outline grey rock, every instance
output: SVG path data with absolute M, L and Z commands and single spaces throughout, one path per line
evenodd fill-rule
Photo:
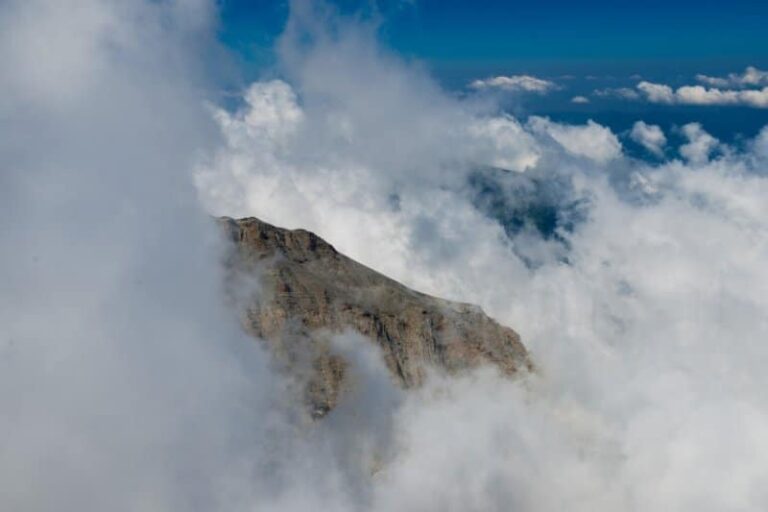
M 494 364 L 503 374 L 510 375 L 532 368 L 528 354 L 517 333 L 490 318 L 477 306 L 445 300 L 415 291 L 341 254 L 323 239 L 308 231 L 283 229 L 253 218 L 236 219 L 222 218 L 218 221 L 234 245 L 228 262 L 229 280 L 232 285 L 256 276 L 259 292 L 245 295 L 244 326 L 249 333 L 267 342 L 280 365 L 298 378 L 306 401 L 314 417 L 321 417 L 333 409 L 344 390 L 347 361 L 333 350 L 330 340 L 333 335 L 350 330 L 357 331 L 377 345 L 396 383 L 405 388 L 419 386 L 424 380 L 428 366 L 453 374 L 484 364 Z

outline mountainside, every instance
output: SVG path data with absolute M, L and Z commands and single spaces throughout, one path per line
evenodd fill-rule
M 452 373 L 487 363 L 497 366 L 503 373 L 511 375 L 520 369 L 532 367 L 527 352 L 517 333 L 490 318 L 477 306 L 444 300 L 415 291 L 337 252 L 332 245 L 309 231 L 282 229 L 253 218 L 240 219 L 222 218 L 219 222 L 235 246 L 229 261 L 230 281 L 234 285 L 255 276 L 257 291 L 245 294 L 245 327 L 249 333 L 268 342 L 277 360 L 303 384 L 305 398 L 314 417 L 324 416 L 335 406 L 344 387 L 345 371 L 349 362 L 334 352 L 330 342 L 331 335 L 354 329 L 380 347 L 386 364 L 396 382 L 406 388 L 420 385 L 428 365 Z

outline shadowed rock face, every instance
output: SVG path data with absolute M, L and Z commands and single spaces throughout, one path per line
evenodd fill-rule
M 269 342 L 277 361 L 302 383 L 305 398 L 314 416 L 323 416 L 336 405 L 343 387 L 347 362 L 333 351 L 330 342 L 331 335 L 351 330 L 358 332 L 379 346 L 386 364 L 397 383 L 406 388 L 420 385 L 428 366 L 453 373 L 485 363 L 493 364 L 508 376 L 523 368 L 530 368 L 528 355 L 516 332 L 487 317 L 478 306 L 444 300 L 417 292 L 339 253 L 329 244 L 312 232 L 279 228 L 254 218 L 239 219 L 223 218 L 219 221 L 235 247 L 229 263 L 231 284 L 242 282 L 252 275 L 258 279 L 259 291 L 245 296 L 245 328 L 252 334 Z

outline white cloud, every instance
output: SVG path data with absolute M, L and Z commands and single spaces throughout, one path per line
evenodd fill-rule
M 764 71 L 749 65 L 742 74 L 732 73 L 725 77 L 714 77 L 702 74 L 695 75 L 697 80 L 710 86 L 718 88 L 733 87 L 742 88 L 747 87 L 768 86 L 768 71 Z
M 761 509 L 768 500 L 762 485 L 767 462 L 763 448 L 768 419 L 764 372 L 757 362 L 766 356 L 764 315 L 768 286 L 761 232 L 765 231 L 767 182 L 751 170 L 763 165 L 761 136 L 743 154 L 725 150 L 699 126 L 684 126 L 686 161 L 672 160 L 652 166 L 623 157 L 617 136 L 595 123 L 572 127 L 538 117 L 523 125 L 511 117 L 490 117 L 457 100 L 448 101 L 410 68 L 382 59 L 366 74 L 390 76 L 387 86 L 365 81 L 358 90 L 325 88 L 322 98 L 301 93 L 288 107 L 302 110 L 297 128 L 282 140 L 245 140 L 221 149 L 202 171 L 201 193 L 215 211 L 259 215 L 283 224 L 313 228 L 360 261 L 429 293 L 479 303 L 494 316 L 520 330 L 541 371 L 523 387 L 485 372 L 457 380 L 431 379 L 424 390 L 408 394 L 392 414 L 397 449 L 371 480 L 357 476 L 369 510 L 390 510 L 395 508 L 489 510 L 513 507 L 519 510 L 700 510 L 703 502 L 713 509 Z M 588 213 L 572 233 L 563 233 L 570 247 L 566 260 L 546 257 L 540 267 L 528 268 L 513 249 L 530 242 L 530 234 L 505 238 L 497 222 L 481 214 L 467 199 L 462 182 L 473 167 L 456 162 L 501 163 L 499 159 L 535 178 L 570 198 L 588 197 Z M 348 60 L 350 70 L 372 62 L 358 62 L 343 39 L 308 54 L 305 61 Z M 653 151 L 664 147 L 664 133 L 652 125 L 637 124 L 633 138 Z M 429 152 L 376 157 L 396 147 L 388 132 L 430 148 Z M 426 117 L 443 118 L 433 102 L 453 113 L 451 129 L 432 137 Z M 380 96 L 387 104 L 385 122 L 368 129 L 367 118 L 378 119 L 366 106 Z M 207 193 L 226 182 L 242 195 L 235 202 L 217 201 Z M 329 82 L 340 70 L 318 65 L 312 69 L 311 84 Z M 238 123 L 249 117 L 248 108 L 225 116 Z M 307 89 L 303 73 L 292 86 L 294 92 Z M 395 208 L 388 199 L 394 191 L 399 199 Z M 226 122 L 222 128 L 227 141 L 231 136 Z
M 298 107 L 295 92 L 286 84 L 278 79 L 263 83 L 255 83 L 247 90 L 244 98 L 249 107 L 249 114 L 244 120 L 243 126 L 248 130 L 248 136 L 252 137 L 256 135 L 278 139 L 283 139 L 295 131 L 303 119 L 303 111 Z M 220 117 L 221 122 L 226 120 Z
M 616 135 L 612 133 L 610 129 L 589 120 L 586 125 L 565 125 L 553 122 L 548 119 L 534 116 L 530 119 L 528 124 L 534 133 L 546 134 L 558 143 L 570 154 L 587 158 L 599 163 L 604 164 L 620 156 L 622 151 L 622 147 Z
M 765 132 L 739 150 L 726 150 L 699 126 L 687 125 L 683 159 L 649 165 L 624 156 L 614 133 L 595 123 L 572 127 L 538 117 L 524 124 L 445 94 L 426 75 L 376 47 L 373 28 L 337 19 L 328 31 L 308 3 L 296 3 L 279 59 L 285 80 L 258 82 L 247 90 L 240 111 L 217 110 L 212 127 L 202 106 L 199 51 L 188 43 L 211 40 L 198 12 L 208 4 L 136 2 L 99 3 L 117 33 L 133 34 L 129 39 L 86 41 L 68 59 L 85 77 L 66 84 L 66 95 L 43 82 L 55 74 L 11 66 L 1 77 L 14 83 L 0 105 L 0 207 L 5 224 L 0 233 L 0 443 L 1 509 L 8 510 L 364 510 L 656 511 L 766 510 L 768 383 L 763 363 L 768 357 L 768 235 Z M 296 422 L 283 384 L 255 343 L 245 340 L 221 296 L 216 235 L 190 192 L 187 169 L 194 155 L 203 154 L 196 178 L 200 196 L 214 213 L 253 214 L 282 225 L 311 228 L 360 261 L 428 293 L 477 303 L 497 319 L 519 330 L 537 363 L 537 373 L 520 382 L 503 379 L 487 369 L 454 380 L 435 375 L 417 392 L 403 393 L 392 386 L 374 350 L 355 335 L 341 335 L 333 345 L 353 363 L 358 385 L 340 409 L 321 422 Z M 523 173 L 496 171 L 502 211 L 540 186 L 557 199 L 584 204 L 584 214 L 558 233 L 562 243 L 541 240 L 529 231 L 510 234 L 473 204 L 466 183 L 478 166 L 503 164 Z M 41 1 L 16 3 L 4 27 L 32 34 L 62 19 L 40 19 L 47 5 L 73 27 L 82 24 Z M 521 245 L 544 253 L 534 266 L 519 257 Z M 532 217 L 548 205 L 533 203 Z
M 683 134 L 689 142 L 679 148 L 680 154 L 693 164 L 701 164 L 709 161 L 710 154 L 720 146 L 719 141 L 704 130 L 700 123 L 690 123 L 683 126 L 681 130 Z
M 658 157 L 662 157 L 667 140 L 661 128 L 656 125 L 649 125 L 642 121 L 638 121 L 634 124 L 630 134 L 630 138 Z
M 768 125 L 761 130 L 755 138 L 753 142 L 753 146 L 752 151 L 757 158 L 768 161 Z
M 700 85 L 679 87 L 675 90 L 668 85 L 645 82 L 638 83 L 638 88 L 646 97 L 648 101 L 655 103 L 692 105 L 739 105 L 760 108 L 768 108 L 768 87 L 758 90 L 723 90 L 715 88 L 706 88 Z
M 640 99 L 640 95 L 636 90 L 625 87 L 620 88 L 611 88 L 597 89 L 593 91 L 592 95 L 599 97 L 614 97 L 627 100 L 635 100 Z
M 749 106 L 761 108 L 768 108 L 768 86 L 760 90 L 749 90 L 740 92 L 739 97 L 742 103 Z
M 670 87 L 666 85 L 653 83 L 645 81 L 641 81 L 636 87 L 644 94 L 649 101 L 656 103 L 662 103 L 671 104 L 676 101 L 674 90 Z
M 311 226 L 363 262 L 430 293 L 479 303 L 496 317 L 520 330 L 541 369 L 540 376 L 522 387 L 485 372 L 457 380 L 431 379 L 424 390 L 408 394 L 392 414 L 398 449 L 368 484 L 371 511 L 397 508 L 440 509 L 452 504 L 461 509 L 487 510 L 513 505 L 522 510 L 654 510 L 672 503 L 677 510 L 700 510 L 702 494 L 716 509 L 756 509 L 768 500 L 761 489 L 767 461 L 760 447 L 768 419 L 762 368 L 753 361 L 766 355 L 762 339 L 768 332 L 762 313 L 768 286 L 764 254 L 753 245 L 765 227 L 767 182 L 746 167 L 759 153 L 711 155 L 720 144 L 695 124 L 682 128 L 690 143 L 680 150 L 691 164 L 673 160 L 654 167 L 624 159 L 611 131 L 594 123 L 573 127 L 536 117 L 523 126 L 512 118 L 491 118 L 479 125 L 513 144 L 516 139 L 538 156 L 525 164 L 531 176 L 555 168 L 590 196 L 589 218 L 569 236 L 568 265 L 556 260 L 531 271 L 508 246 L 524 243 L 522 237 L 505 242 L 493 220 L 478 214 L 455 184 L 455 175 L 432 176 L 426 185 L 416 170 L 399 192 L 398 209 L 385 202 L 393 181 L 370 178 L 374 175 L 392 176 L 370 159 L 334 169 L 330 163 L 302 168 L 294 158 L 302 146 L 279 146 L 283 183 L 273 188 L 263 186 L 273 179 L 263 166 L 239 167 L 250 201 L 244 213 L 274 216 L 285 224 Z M 614 179 L 631 169 L 630 185 L 650 200 L 638 203 L 627 200 L 606 181 L 602 162 L 616 160 Z M 652 125 L 638 124 L 634 134 L 653 148 L 663 148 L 663 132 Z M 244 143 L 236 148 L 244 162 L 264 149 Z M 301 99 L 303 124 L 312 124 L 313 105 Z M 457 148 L 444 146 L 433 158 L 444 162 Z M 221 166 L 213 173 L 222 181 L 233 179 L 231 170 Z M 413 122 L 408 111 L 400 112 L 403 134 Z M 337 155 L 339 147 L 313 145 L 327 155 Z M 329 142 L 305 132 L 303 141 Z M 731 436 L 735 417 L 742 435 Z M 488 161 L 498 148 L 487 144 Z M 248 118 L 247 109 L 234 117 Z M 586 156 L 574 161 L 565 155 Z
M 578 104 L 586 104 L 590 103 L 590 101 L 587 97 L 583 96 L 576 96 L 571 99 L 572 104 L 573 103 Z
M 749 66 L 743 74 L 731 74 L 726 78 L 719 78 L 702 75 L 697 75 L 697 80 L 711 86 L 691 85 L 685 85 L 674 89 L 668 85 L 642 81 L 636 87 L 645 97 L 649 101 L 655 103 L 690 105 L 737 105 L 758 108 L 768 108 L 768 73 Z M 757 87 L 763 85 L 763 89 L 745 89 L 749 87 Z
M 534 138 L 522 127 L 518 121 L 510 116 L 503 116 L 479 119 L 469 127 L 469 135 L 474 138 L 476 144 L 485 146 L 482 151 L 489 155 L 479 160 L 487 162 L 494 166 L 515 171 L 524 171 L 535 166 L 540 158 L 541 152 Z
M 3 93 L 0 102 L 0 213 L 5 220 L 0 231 L 0 446 L 0 510 L 235 510 L 241 497 L 259 487 L 246 469 L 267 455 L 263 443 L 270 421 L 283 421 L 268 402 L 280 397 L 280 384 L 269 376 L 268 361 L 256 343 L 246 337 L 222 297 L 221 240 L 190 184 L 190 169 L 197 154 L 217 144 L 216 128 L 203 104 L 214 87 L 201 73 L 200 50 L 213 51 L 213 5 L 204 2 L 86 1 L 64 5 L 56 0 L 4 1 L 0 7 L 0 80 Z
M 528 75 L 513 75 L 511 76 L 498 76 L 480 80 L 480 79 L 471 82 L 469 86 L 474 89 L 480 90 L 495 89 L 512 92 L 533 92 L 543 94 L 551 91 L 557 89 L 557 85 L 554 82 Z

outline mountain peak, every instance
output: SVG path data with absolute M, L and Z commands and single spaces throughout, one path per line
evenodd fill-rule
M 385 363 L 395 382 L 405 388 L 417 387 L 423 382 L 428 366 L 453 374 L 485 364 L 492 364 L 507 376 L 532 367 L 528 354 L 517 333 L 491 319 L 477 306 L 442 299 L 418 292 L 345 256 L 316 234 L 302 229 L 292 230 L 277 227 L 255 218 L 220 218 L 219 222 L 234 246 L 228 265 L 231 276 L 256 275 L 259 284 L 258 292 L 249 294 L 245 299 L 244 326 L 250 334 L 267 342 L 279 363 L 295 376 L 303 375 L 304 396 L 314 417 L 323 416 L 332 410 L 340 398 L 348 361 L 334 352 L 328 336 L 351 330 L 359 333 L 379 347 Z

